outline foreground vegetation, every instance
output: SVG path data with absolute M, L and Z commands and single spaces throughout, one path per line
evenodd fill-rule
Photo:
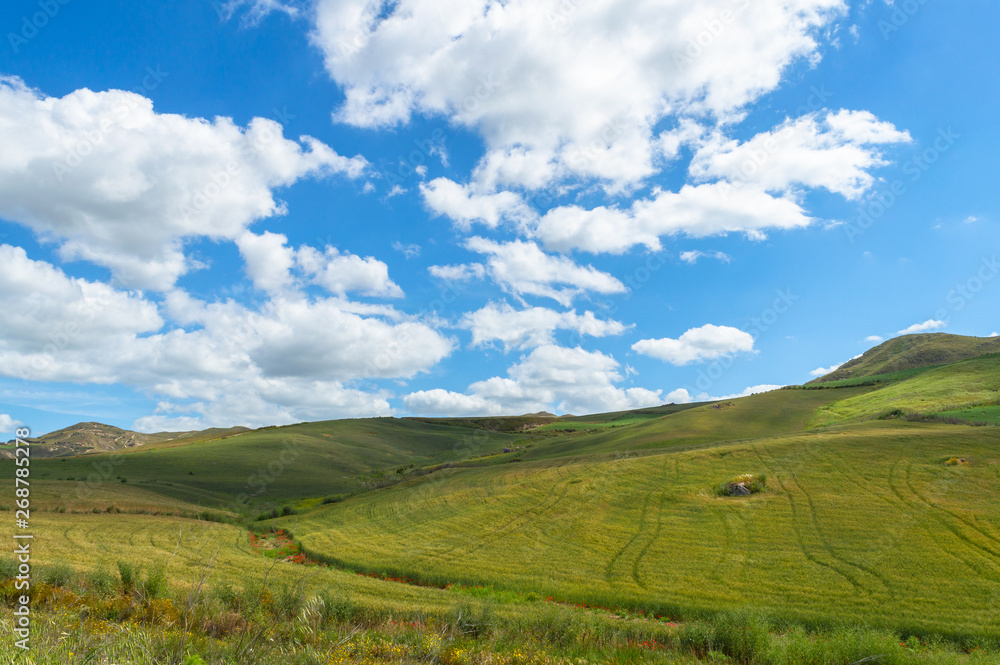
M 818 633 L 755 612 L 735 611 L 679 623 L 660 617 L 557 604 L 548 599 L 501 592 L 482 587 L 420 588 L 319 568 L 307 576 L 288 573 L 299 565 L 271 557 L 238 585 L 214 578 L 208 568 L 197 578 L 178 585 L 170 576 L 172 557 L 160 549 L 145 567 L 121 560 L 112 568 L 77 571 L 64 564 L 42 568 L 33 589 L 32 651 L 27 655 L 7 641 L 0 646 L 3 662 L 181 665 L 284 663 L 311 665 L 395 663 L 434 663 L 444 665 L 536 665 L 745 663 L 794 665 L 875 662 L 904 665 L 928 663 L 994 664 L 1000 661 L 987 642 L 959 645 L 844 624 Z M 0 558 L 0 622 L 9 628 L 15 620 L 9 608 L 15 564 Z M 370 591 L 379 587 L 395 587 L 401 594 L 424 599 L 423 606 L 400 603 L 372 604 Z

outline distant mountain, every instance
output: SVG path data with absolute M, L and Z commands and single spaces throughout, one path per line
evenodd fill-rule
M 248 430 L 242 427 L 227 429 L 215 428 L 198 432 L 164 432 L 152 434 L 140 433 L 96 422 L 84 422 L 28 440 L 32 447 L 32 456 L 37 457 L 58 457 L 78 455 L 91 452 L 105 452 L 157 443 L 200 437 L 209 439 Z M 0 449 L 0 458 L 11 458 L 11 451 Z
M 810 382 L 814 384 L 852 378 L 871 376 L 920 368 L 949 364 L 978 357 L 987 354 L 1000 352 L 1000 337 L 988 338 L 971 337 L 941 333 L 927 333 L 901 336 L 887 341 L 871 349 L 859 357 L 849 361 L 833 372 Z

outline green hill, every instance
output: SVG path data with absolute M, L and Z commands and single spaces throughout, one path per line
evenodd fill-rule
M 939 333 L 927 333 L 901 336 L 887 341 L 869 350 L 858 358 L 853 359 L 832 372 L 809 383 L 816 384 L 860 377 L 866 377 L 953 363 L 1000 351 L 1000 338 L 981 338 Z
M 163 432 L 152 434 L 140 433 L 96 422 L 84 422 L 27 440 L 32 447 L 32 456 L 36 458 L 71 456 L 97 452 L 106 452 L 158 443 L 171 442 L 180 443 L 215 439 L 250 430 L 243 427 L 235 427 L 226 429 L 214 428 L 201 431 L 175 432 Z M 0 458 L 10 458 L 10 442 L 4 446 L 0 446 Z
M 1000 353 L 928 369 L 904 380 L 891 383 L 869 393 L 837 401 L 820 408 L 811 425 L 818 426 L 890 416 L 931 416 L 947 411 L 951 417 L 961 417 L 959 412 L 976 407 L 994 406 L 1000 403 Z M 968 419 L 975 419 L 974 413 Z
M 410 419 L 378 418 L 307 423 L 239 432 L 205 441 L 193 436 L 105 453 L 38 461 L 32 465 L 33 480 L 69 480 L 87 487 L 126 482 L 175 498 L 204 505 L 229 507 L 239 497 L 243 505 L 272 505 L 294 500 L 360 491 L 359 476 L 383 469 L 392 475 L 394 469 L 452 462 L 488 452 L 495 452 L 516 439 L 516 435 L 456 423 L 419 421 Z

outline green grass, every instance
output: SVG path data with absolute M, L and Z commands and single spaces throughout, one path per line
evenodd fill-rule
M 992 406 L 976 407 L 950 411 L 939 412 L 933 415 L 944 418 L 958 418 L 965 421 L 978 423 L 980 422 L 992 425 L 1000 425 L 1000 406 L 996 405 Z
M 516 434 L 500 433 L 443 423 L 389 418 L 331 421 L 255 430 L 219 440 L 197 443 L 162 443 L 111 453 L 32 461 L 32 479 L 42 481 L 68 479 L 76 483 L 66 497 L 69 504 L 76 500 L 81 481 L 88 490 L 121 483 L 123 477 L 128 483 L 180 501 L 214 507 L 233 508 L 233 501 L 242 495 L 252 505 L 265 506 L 361 490 L 358 477 L 375 469 L 388 469 L 409 464 L 422 465 L 458 460 L 498 449 L 520 439 Z
M 595 433 L 586 431 L 601 428 L 590 424 L 575 433 L 541 440 L 521 456 L 523 460 L 603 454 L 620 456 L 636 452 L 646 454 L 665 449 L 681 449 L 781 435 L 804 430 L 818 408 L 848 397 L 865 395 L 871 387 L 855 387 L 828 391 L 775 391 L 720 403 L 701 405 L 654 418 L 644 419 L 626 427 L 606 428 Z
M 811 425 L 818 426 L 876 418 L 892 412 L 898 412 L 928 415 L 986 404 L 996 404 L 1000 398 L 1000 355 L 990 355 L 924 371 L 909 379 L 889 384 L 869 394 L 856 396 L 821 407 Z
M 677 624 L 644 612 L 622 613 L 596 607 L 569 606 L 541 598 L 483 587 L 439 589 L 395 583 L 323 567 L 307 567 L 263 556 L 249 548 L 245 533 L 233 527 L 146 516 L 125 518 L 120 529 L 110 530 L 101 520 L 47 516 L 38 523 L 37 532 L 62 536 L 38 541 L 37 561 L 61 558 L 60 566 L 38 566 L 32 592 L 32 651 L 27 658 L 7 639 L 0 644 L 2 662 L 123 664 L 136 665 L 261 665 L 280 662 L 307 665 L 409 663 L 418 662 L 445 665 L 535 665 L 744 663 L 748 665 L 845 665 L 873 660 L 890 665 L 949 663 L 956 665 L 998 665 L 1000 657 L 987 642 L 958 645 L 844 623 L 818 632 L 788 624 L 777 617 L 749 610 L 727 611 Z M 0 622 L 13 623 L 12 604 L 16 564 L 0 557 Z
M 982 338 L 939 333 L 928 333 L 902 336 L 887 341 L 868 351 L 859 358 L 849 361 L 833 372 L 809 383 L 814 384 L 825 383 L 843 379 L 892 373 L 904 370 L 949 364 L 974 358 L 987 354 L 1000 352 L 1000 338 Z
M 942 365 L 919 367 L 893 372 L 827 381 L 821 383 L 811 382 L 802 386 L 796 386 L 795 389 L 823 389 L 862 386 L 875 386 L 905 380 Z
M 425 479 L 277 521 L 299 538 L 305 550 L 356 567 L 440 583 L 461 582 L 551 595 L 573 602 L 635 606 L 682 615 L 731 607 L 752 607 L 808 624 L 856 621 L 926 633 L 1000 636 L 1000 610 L 993 600 L 1000 592 L 1000 506 L 991 491 L 1000 476 L 995 439 L 989 429 L 903 423 L 875 423 L 863 429 L 796 435 L 728 446 L 607 461 L 543 460 L 496 468 L 454 470 L 447 478 Z M 768 489 L 752 498 L 718 498 L 713 494 L 717 484 L 744 472 L 768 475 Z M 970 467 L 946 467 L 943 461 L 952 456 L 979 460 Z

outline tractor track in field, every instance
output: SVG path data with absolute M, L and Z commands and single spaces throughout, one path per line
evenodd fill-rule
M 969 527 L 990 541 L 997 542 L 996 538 L 989 535 L 963 517 L 932 502 L 925 497 L 913 487 L 911 476 L 913 462 L 908 462 L 905 471 L 905 483 L 910 492 L 923 504 L 929 507 L 935 515 L 939 516 L 940 521 L 951 531 L 962 540 L 985 553 L 989 554 L 994 560 L 995 565 L 1000 559 L 1000 554 L 992 548 L 976 542 L 966 534 L 962 532 L 960 528 L 949 522 L 942 516 L 947 516 Z
M 977 544 L 970 540 L 968 536 L 931 506 L 925 503 L 918 503 L 905 497 L 901 491 L 897 488 L 894 480 L 897 468 L 903 460 L 902 454 L 891 467 L 888 478 L 890 489 L 902 503 L 914 510 L 919 510 L 932 517 L 938 522 L 962 544 L 968 552 L 968 545 L 976 550 L 981 549 Z M 946 552 L 960 563 L 979 575 L 1000 581 L 996 568 L 996 563 L 991 557 L 986 558 L 993 567 L 985 567 L 975 559 L 965 556 L 963 552 L 957 552 L 939 545 Z M 939 535 L 930 529 L 923 523 L 922 527 L 932 538 Z
M 877 579 L 892 599 L 896 598 L 896 591 L 884 575 L 875 571 L 871 567 L 851 561 L 836 553 L 833 546 L 824 533 L 819 523 L 819 517 L 811 494 L 798 479 L 795 473 L 789 470 L 788 472 L 798 489 L 806 498 L 814 529 L 828 554 L 845 565 L 850 566 Z
M 775 479 L 788 500 L 792 514 L 792 525 L 798 547 L 806 559 L 817 565 L 827 569 L 843 578 L 857 590 L 866 591 L 865 587 L 852 575 L 842 570 L 837 566 L 822 560 L 813 553 L 806 547 L 799 521 L 799 510 L 794 495 L 785 485 L 772 466 L 767 463 L 756 446 L 751 445 L 750 447 L 763 465 Z
M 609 583 L 614 582 L 614 568 L 618 561 L 639 537 L 642 533 L 650 500 L 655 491 L 654 489 L 644 495 L 643 504 L 641 509 L 638 528 L 635 534 L 616 552 L 605 566 L 605 580 Z
M 631 571 L 633 580 L 640 588 L 647 589 L 647 585 L 642 579 L 639 573 L 639 568 L 642 561 L 651 547 L 657 542 L 660 537 L 662 530 L 663 509 L 666 502 L 667 496 L 666 492 L 661 492 L 657 513 L 656 526 L 651 538 L 640 550 L 632 564 Z
M 647 585 L 643 580 L 639 572 L 640 565 L 648 552 L 661 536 L 663 523 L 663 512 L 668 496 L 667 492 L 661 492 L 657 512 L 656 525 L 651 538 L 641 549 L 632 563 L 631 571 L 633 580 L 640 588 L 647 589 Z M 674 465 L 674 485 L 679 479 L 679 461 L 673 457 Z M 667 468 L 671 460 L 671 456 L 665 456 L 662 476 L 666 476 Z
M 605 581 L 612 584 L 615 580 L 615 567 L 628 550 L 636 543 L 646 530 L 646 523 L 650 501 L 656 493 L 657 487 L 662 487 L 663 480 L 670 458 L 665 456 L 663 470 L 659 477 L 654 478 L 653 487 L 644 496 L 637 529 L 631 537 L 612 557 L 605 566 Z M 638 573 L 638 564 L 653 541 L 651 541 L 641 550 L 639 555 L 633 562 L 631 567 L 633 580 L 641 587 L 645 589 L 645 584 L 640 581 Z M 662 506 L 665 493 L 661 492 L 661 497 L 658 508 L 658 522 L 654 538 L 658 538 L 662 522 Z M 676 477 L 676 459 L 675 461 L 675 481 Z
M 517 524 L 529 524 L 554 508 L 568 494 L 571 481 L 575 479 L 576 475 L 569 475 L 568 477 L 553 484 L 540 505 L 523 511 L 499 526 L 483 534 L 472 547 L 464 548 L 459 544 L 439 555 L 438 559 L 453 559 L 457 557 L 467 556 L 489 545 Z
M 938 505 L 927 498 L 913 487 L 911 479 L 912 463 L 909 463 L 906 470 L 906 483 L 911 492 L 919 498 L 923 502 L 935 509 L 943 512 L 951 516 L 955 519 L 963 523 L 970 528 L 979 533 L 988 540 L 1000 546 L 1000 539 L 984 530 L 972 521 L 958 513 Z M 995 551 L 994 555 L 1000 557 Z

